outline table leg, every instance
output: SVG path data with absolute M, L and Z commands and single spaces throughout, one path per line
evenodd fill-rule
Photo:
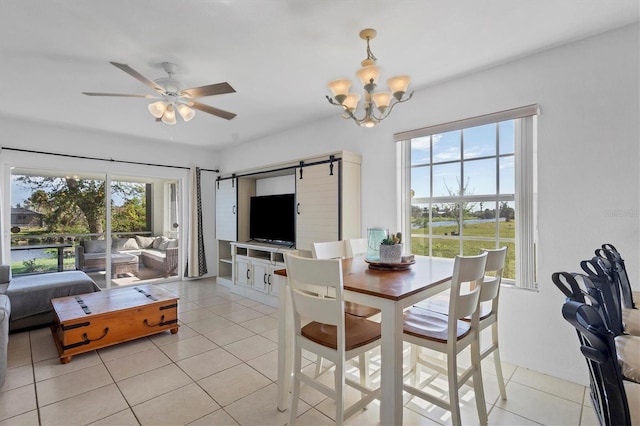
M 402 331 L 403 311 L 400 305 L 389 301 L 382 307 L 382 315 L 381 330 L 382 334 L 381 351 L 381 425 L 398 425 L 402 424 L 403 397 L 403 379 L 402 375 L 403 367 L 403 335 Z

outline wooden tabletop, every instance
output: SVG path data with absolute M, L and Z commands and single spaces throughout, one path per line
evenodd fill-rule
M 396 271 L 391 271 L 370 269 L 368 263 L 362 258 L 343 259 L 342 263 L 344 279 L 344 289 L 351 291 L 394 300 L 399 300 L 425 289 L 425 286 L 435 286 L 451 280 L 454 263 L 454 259 L 437 258 L 420 256 L 415 256 L 416 263 L 406 270 Z M 274 272 L 282 276 L 286 276 L 286 270 L 282 269 Z
M 146 285 L 138 285 L 131 287 L 115 288 L 98 292 L 55 298 L 51 300 L 52 305 L 61 323 L 78 319 L 81 319 L 96 315 L 139 307 L 156 303 L 161 303 L 169 301 L 177 300 L 178 296 L 154 285 L 148 284 Z

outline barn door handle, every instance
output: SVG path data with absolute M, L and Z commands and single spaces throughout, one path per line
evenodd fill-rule
M 297 203 L 296 207 L 296 211 L 299 216 L 300 214 L 300 203 Z

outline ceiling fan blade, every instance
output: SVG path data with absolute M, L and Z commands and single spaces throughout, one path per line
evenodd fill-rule
M 117 63 L 117 62 L 110 61 L 110 63 L 125 72 L 137 79 L 150 88 L 160 93 L 164 93 L 164 89 L 154 82 L 141 74 L 126 64 Z
M 237 114 L 226 111 L 219 109 L 197 102 L 189 102 L 189 105 L 193 108 L 213 115 L 229 120 L 233 119 Z
M 222 82 L 224 83 L 220 83 L 203 86 L 192 88 L 185 89 L 181 91 L 181 94 L 187 96 L 191 98 L 195 98 L 207 96 L 231 93 L 235 92 L 235 89 L 226 82 Z
M 152 95 L 132 94 L 125 94 L 111 93 L 89 92 L 81 92 L 85 95 L 90 96 L 101 96 L 122 97 L 138 97 L 143 98 L 154 99 L 158 97 Z

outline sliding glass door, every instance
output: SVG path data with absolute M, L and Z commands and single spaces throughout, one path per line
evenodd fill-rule
M 63 173 L 58 171 L 14 167 L 11 171 L 11 267 L 14 275 L 44 273 L 66 270 L 82 270 L 88 274 L 103 288 L 163 280 L 179 276 L 181 266 L 180 243 L 180 179 L 163 177 L 145 177 L 122 174 Z

